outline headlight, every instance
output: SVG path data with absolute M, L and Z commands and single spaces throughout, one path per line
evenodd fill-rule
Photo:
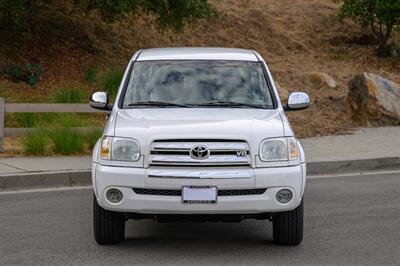
M 140 157 L 140 149 L 139 144 L 136 140 L 128 138 L 112 137 L 106 136 L 102 139 L 101 148 L 101 158 L 105 160 L 120 161 L 138 161 Z
M 292 161 L 299 160 L 299 150 L 298 146 L 297 141 L 293 136 L 288 138 L 273 138 L 264 140 L 261 144 L 260 149 L 260 159 L 265 162 L 278 161 Z

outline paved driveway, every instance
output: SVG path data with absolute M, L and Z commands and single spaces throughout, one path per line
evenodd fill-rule
M 309 179 L 305 200 L 305 239 L 302 245 L 295 247 L 285 247 L 277 246 L 272 243 L 272 224 L 266 221 L 248 220 L 238 224 L 208 223 L 195 224 L 191 223 L 161 224 L 151 221 L 129 221 L 127 228 L 127 241 L 116 246 L 99 246 L 93 241 L 91 211 L 92 195 L 90 190 L 80 190 L 0 195 L 0 264 L 28 264 L 32 265 L 47 264 L 55 265 L 74 264 L 101 264 L 106 265 L 137 264 L 265 264 L 319 264 L 400 265 L 400 174 L 365 175 L 364 176 L 315 179 Z

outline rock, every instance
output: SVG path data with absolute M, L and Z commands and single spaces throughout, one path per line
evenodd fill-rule
M 276 81 L 275 84 L 275 85 L 278 91 L 280 98 L 282 102 L 286 102 L 288 100 L 289 94 L 288 90 L 287 90 L 279 85 Z
M 321 72 L 308 72 L 303 75 L 303 82 L 308 88 L 312 88 L 316 89 L 321 88 L 324 86 L 326 86 L 333 89 L 337 87 L 337 82 L 329 75 L 325 73 Z
M 359 122 L 363 125 L 369 125 L 373 122 L 397 121 L 400 121 L 400 84 L 389 80 L 378 75 L 370 73 L 366 73 L 355 76 L 349 81 L 349 89 L 347 98 L 354 120 Z

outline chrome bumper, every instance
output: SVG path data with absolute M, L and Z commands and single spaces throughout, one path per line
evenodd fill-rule
M 164 169 L 154 169 L 119 167 L 104 166 L 93 162 L 92 169 L 93 186 L 99 204 L 106 209 L 115 211 L 157 214 L 213 214 L 228 213 L 232 214 L 247 213 L 275 212 L 295 209 L 301 201 L 303 195 L 305 183 L 305 164 L 288 167 L 264 168 L 247 168 L 230 170 L 219 167 L 211 168 L 201 168 L 183 169 L 179 167 Z M 219 189 L 244 189 L 267 188 L 266 192 L 260 195 L 229 196 L 219 197 L 217 204 L 183 204 L 180 196 L 144 195 L 136 194 L 132 188 L 169 189 L 180 189 L 184 186 L 215 186 Z M 108 188 L 119 188 L 124 194 L 124 198 L 120 203 L 116 204 L 109 203 L 105 196 Z M 285 188 L 292 191 L 294 197 L 288 204 L 282 204 L 277 201 L 275 196 L 278 191 Z M 150 177 L 158 174 L 163 177 Z M 192 175 L 189 179 L 186 174 Z M 237 171 L 237 177 L 233 177 Z

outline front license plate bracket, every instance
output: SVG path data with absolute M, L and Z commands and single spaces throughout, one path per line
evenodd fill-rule
M 182 202 L 188 204 L 215 204 L 217 201 L 217 187 L 213 186 L 186 186 L 182 187 Z

